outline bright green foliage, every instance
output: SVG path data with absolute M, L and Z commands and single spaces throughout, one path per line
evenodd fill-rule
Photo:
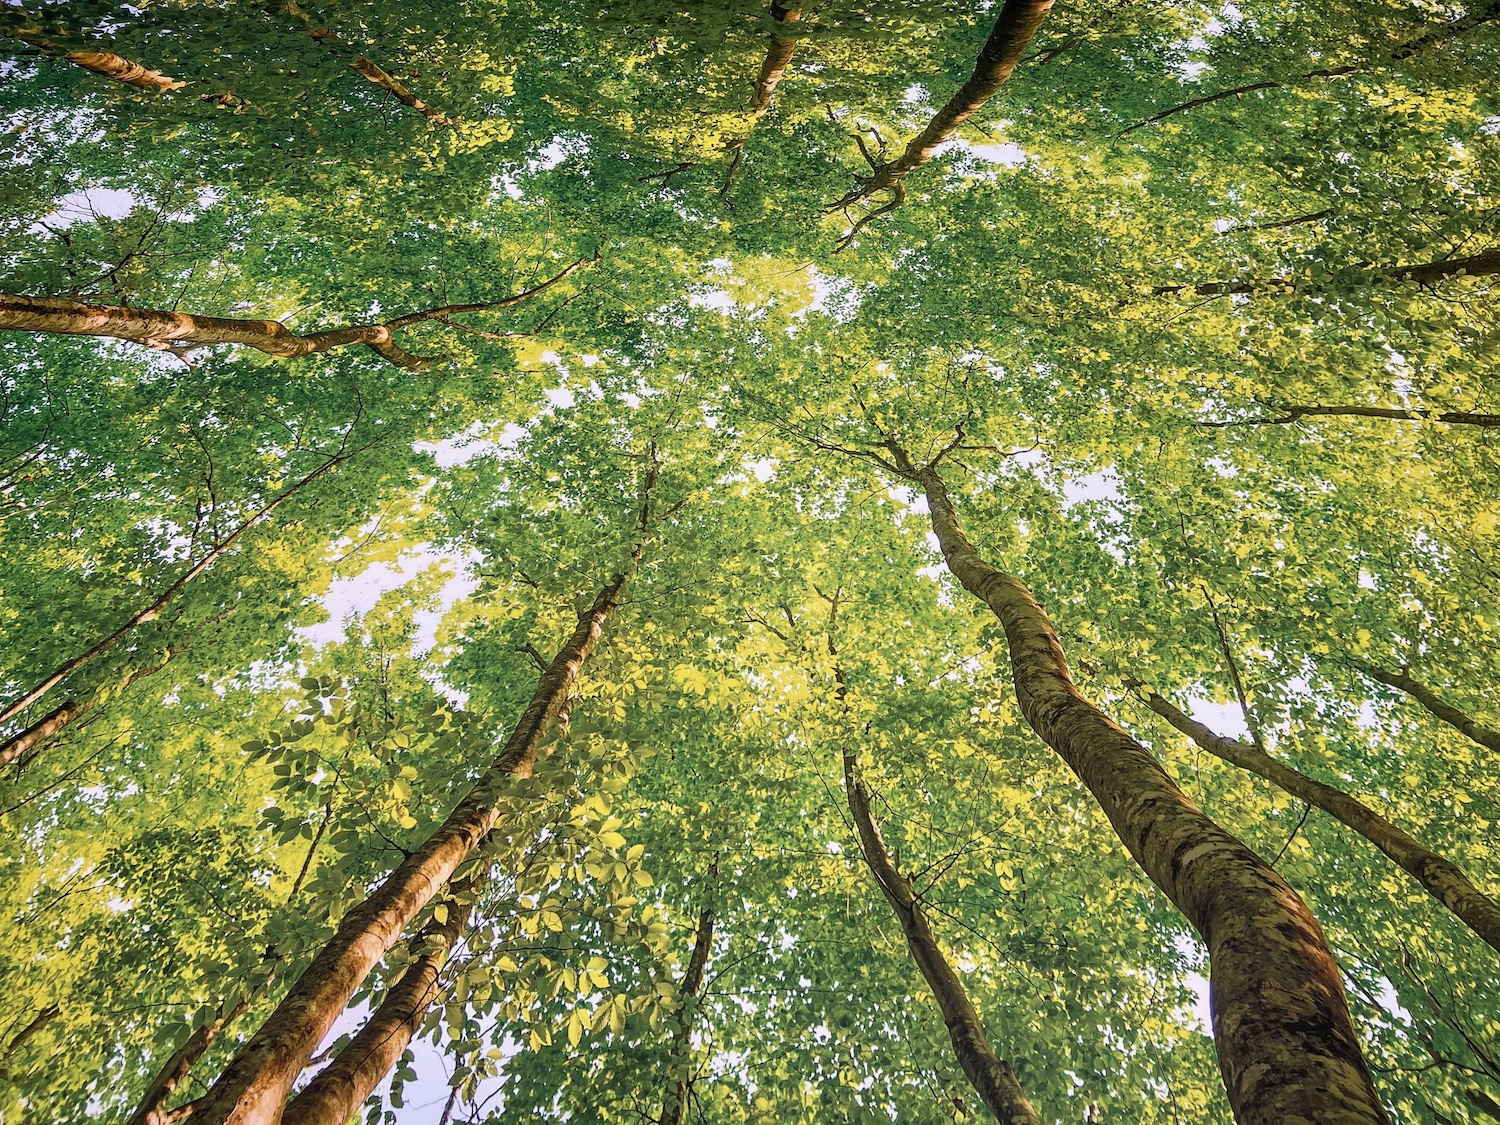
M 0 232 L 4 292 L 281 322 L 300 333 L 521 293 L 582 256 L 600 260 L 528 302 L 400 329 L 402 346 L 440 363 L 418 376 L 352 348 L 287 361 L 228 346 L 177 356 L 119 342 L 0 331 L 0 683 L 7 702 L 144 609 L 225 534 L 340 449 L 359 452 L 275 511 L 152 620 L 48 694 L 6 736 L 70 698 L 99 706 L 0 775 L 0 1118 L 121 1121 L 187 1034 L 249 998 L 171 1101 L 200 1095 L 351 906 L 446 815 L 519 716 L 538 673 L 631 547 L 641 465 L 657 450 L 666 519 L 535 777 L 514 782 L 480 860 L 494 869 L 414 1050 L 364 1112 L 370 1122 L 437 1120 L 451 1080 L 457 1121 L 655 1121 L 666 1097 L 698 912 L 712 900 L 718 917 L 705 991 L 686 1004 L 691 1122 L 968 1122 L 982 1114 L 846 820 L 840 756 L 856 747 L 885 830 L 997 1045 L 1048 1122 L 1229 1120 L 1198 998 L 1205 966 L 1192 932 L 1128 858 L 1088 795 L 1020 718 L 999 624 L 944 574 L 914 492 L 863 456 L 891 435 L 929 455 L 964 434 L 944 473 L 979 549 L 1028 582 L 1054 618 L 1082 690 L 1156 751 L 1183 788 L 1293 883 L 1329 930 L 1380 1094 L 1400 1122 L 1500 1121 L 1500 968 L 1492 952 L 1359 837 L 1177 737 L 1126 689 L 1140 679 L 1229 734 L 1253 727 L 1287 763 L 1363 798 L 1500 895 L 1500 783 L 1494 754 L 1361 670 L 1403 668 L 1489 729 L 1500 727 L 1500 428 L 1288 411 L 1316 404 L 1498 414 L 1495 276 L 1401 281 L 1403 268 L 1500 248 L 1500 22 L 1455 4 L 1079 4 L 1056 9 L 1010 84 L 845 252 L 833 250 L 857 214 L 825 213 L 865 167 L 850 133 L 900 147 L 965 78 L 997 7 L 818 1 L 781 26 L 764 5 L 546 2 L 88 3 L 6 7 Z M 158 92 L 112 82 L 61 57 L 106 49 L 187 84 Z M 749 95 L 773 33 L 797 40 L 771 112 L 755 121 Z M 403 942 L 361 992 L 338 1033 L 350 1033 L 411 955 Z M 349 65 L 370 59 L 446 121 L 425 117 Z

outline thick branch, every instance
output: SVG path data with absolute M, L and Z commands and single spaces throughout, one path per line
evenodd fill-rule
M 1474 255 L 1411 265 L 1403 265 L 1366 271 L 1365 280 L 1370 284 L 1413 282 L 1426 286 L 1454 276 L 1486 276 L 1500 273 L 1500 248 L 1492 248 Z M 1153 296 L 1185 295 L 1214 297 L 1227 295 L 1273 293 L 1288 294 L 1308 291 L 1316 287 L 1304 285 L 1295 277 L 1273 277 L 1267 278 L 1157 286 L 1150 291 Z
M 1375 680 L 1409 695 L 1440 720 L 1458 730 L 1472 741 L 1500 754 L 1500 730 L 1485 726 L 1442 699 L 1430 688 L 1412 678 L 1407 670 L 1394 672 L 1363 665 L 1363 670 Z
M 1200 423 L 1203 427 L 1224 428 L 1237 426 L 1293 424 L 1307 417 L 1324 416 L 1342 416 L 1381 419 L 1439 422 L 1454 425 L 1469 425 L 1488 428 L 1500 427 L 1500 414 L 1424 409 L 1373 407 L 1350 405 L 1289 406 L 1283 416 Z
M 167 1125 L 179 1119 L 179 1113 L 167 1109 L 167 1102 L 228 1025 L 249 1009 L 252 1000 L 247 997 L 227 1009 L 222 1008 L 213 1020 L 192 1032 L 184 1043 L 167 1061 L 144 1093 L 126 1125 Z
M 1476 887 L 1464 872 L 1351 795 L 1309 777 L 1249 743 L 1222 736 L 1188 716 L 1156 692 L 1146 688 L 1143 699 L 1150 708 L 1203 749 L 1229 763 L 1272 782 L 1286 792 L 1325 812 L 1375 845 L 1490 946 L 1500 952 L 1500 906 Z
M 114 53 L 93 51 L 83 52 L 68 52 L 60 56 L 65 60 L 101 76 L 143 89 L 167 91 L 183 88 L 187 83 L 173 79 Z

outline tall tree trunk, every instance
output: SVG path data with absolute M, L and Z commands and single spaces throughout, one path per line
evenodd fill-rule
M 839 245 L 843 249 L 871 219 L 899 205 L 904 199 L 904 178 L 934 158 L 936 151 L 1008 81 L 1021 57 L 1053 5 L 1054 0 L 1006 0 L 968 79 L 943 107 L 936 112 L 923 130 L 909 141 L 899 158 L 879 163 L 869 153 L 862 138 L 856 137 L 872 170 L 870 175 L 857 177 L 856 187 L 827 210 L 840 210 L 880 192 L 891 192 L 891 201 L 859 221 Z
M 1090 790 L 1134 859 L 1202 936 L 1210 952 L 1212 1023 L 1229 1100 L 1239 1125 L 1282 1125 L 1296 1120 L 1323 1125 L 1369 1125 L 1388 1121 L 1367 1072 L 1335 962 L 1318 922 L 1303 902 L 1267 863 L 1198 809 L 1171 780 L 1151 753 L 1085 699 L 1076 687 L 1050 620 L 1024 584 L 984 561 L 964 534 L 935 461 L 920 468 L 892 441 L 893 469 L 923 487 L 935 532 L 950 573 L 998 616 L 1005 633 L 1019 705 L 1029 724 Z
M 101 76 L 143 89 L 169 91 L 184 87 L 187 83 L 173 79 L 114 53 L 93 51 L 76 51 L 60 55 L 67 61 Z
M 276 320 L 237 319 L 196 315 L 178 312 L 86 303 L 61 298 L 39 297 L 0 293 L 0 329 L 29 332 L 118 338 L 160 350 L 180 351 L 215 345 L 243 345 L 280 358 L 294 358 L 351 345 L 364 345 L 397 367 L 423 372 L 431 370 L 435 361 L 408 353 L 394 342 L 394 331 L 426 320 L 444 323 L 454 314 L 502 309 L 534 296 L 556 284 L 576 270 L 598 259 L 579 259 L 552 278 L 528 290 L 495 301 L 443 306 L 398 317 L 382 323 L 329 329 L 296 335 Z
M 214 1020 L 192 1032 L 180 1048 L 171 1056 L 144 1093 L 126 1125 L 169 1125 L 178 1119 L 178 1115 L 167 1108 L 167 1102 L 228 1025 L 249 1009 L 252 1001 L 249 996 L 227 1009 L 221 1008 Z
M 710 868 L 707 884 L 707 900 L 701 910 L 689 963 L 679 991 L 680 1005 L 677 1023 L 670 1049 L 670 1059 L 667 1088 L 658 1125 L 684 1125 L 692 1085 L 687 1070 L 690 1059 L 691 1020 L 687 1005 L 700 994 L 712 948 L 716 918 L 714 899 L 717 893 L 718 864 L 716 859 Z
M 1426 286 L 1454 276 L 1486 276 L 1500 273 L 1500 248 L 1492 248 L 1471 256 L 1368 270 L 1365 280 L 1370 284 L 1383 284 L 1411 282 Z M 1311 291 L 1312 287 L 1303 287 L 1294 276 L 1156 286 L 1151 291 L 1153 296 L 1189 295 L 1210 297 L 1241 294 L 1289 294 Z
M 857 756 L 847 751 L 842 755 L 847 799 L 867 865 L 898 920 L 912 956 L 940 1008 L 959 1063 L 980 1099 L 1002 1125 L 1040 1125 L 1040 1120 L 1007 1061 L 996 1056 L 982 1022 L 959 977 L 943 953 L 912 885 L 892 861 L 870 809 L 870 795 L 859 774 Z
M 751 105 L 752 119 L 750 130 L 754 128 L 770 109 L 776 88 L 788 69 L 795 52 L 797 40 L 773 31 L 769 38 L 767 50 L 758 76 L 753 86 Z M 734 154 L 720 189 L 720 196 L 727 194 L 742 163 L 749 130 L 744 136 L 725 138 L 724 149 Z M 801 19 L 800 0 L 789 4 L 781 0 L 772 0 L 770 7 L 772 18 L 778 24 L 794 23 Z
M 1500 906 L 1476 887 L 1459 867 L 1436 853 L 1349 794 L 1310 778 L 1249 743 L 1219 735 L 1191 718 L 1154 691 L 1147 689 L 1145 703 L 1201 748 L 1231 764 L 1251 772 L 1275 784 L 1288 793 L 1324 811 L 1372 843 L 1411 876 L 1486 943 L 1500 952 Z
M 280 1119 L 283 1125 L 344 1125 L 392 1070 L 423 1023 L 427 1013 L 444 991 L 441 975 L 466 930 L 470 916 L 488 878 L 488 867 L 453 885 L 454 894 L 447 897 L 440 917 L 434 916 L 411 941 L 413 959 L 354 1038 L 288 1104 Z
M 1439 697 L 1432 689 L 1413 679 L 1406 668 L 1396 673 L 1364 665 L 1362 669 L 1375 680 L 1409 695 L 1440 720 L 1458 730 L 1472 741 L 1493 751 L 1500 752 L 1500 730 L 1485 726 Z
M 652 535 L 651 498 L 661 465 L 653 459 L 643 484 L 637 539 L 628 559 L 580 615 L 576 629 L 540 677 L 532 697 L 506 743 L 447 819 L 361 903 L 353 908 L 253 1038 L 243 1048 L 196 1107 L 194 1118 L 210 1125 L 267 1125 L 280 1119 L 290 1088 L 357 989 L 413 920 L 471 854 L 500 817 L 496 791 L 511 776 L 529 776 L 555 718 L 566 708 L 583 666 L 597 646 L 606 620 L 620 606 Z
M 94 711 L 99 705 L 100 692 L 96 691 L 82 700 L 68 700 L 18 734 L 0 744 L 0 768 L 46 743 L 79 718 Z M 184 650 L 180 647 L 175 649 L 169 648 L 164 659 L 153 665 L 129 669 L 123 673 L 114 686 L 116 692 L 120 692 L 137 680 L 155 674 Z
M 107 652 L 141 626 L 154 621 L 189 583 L 207 570 L 247 532 L 259 524 L 300 491 L 368 447 L 343 452 L 329 459 L 254 513 L 227 536 L 218 542 L 196 563 L 186 571 L 145 609 L 136 614 L 110 634 L 82 653 L 68 660 L 0 712 L 0 723 L 8 722 L 67 677 Z

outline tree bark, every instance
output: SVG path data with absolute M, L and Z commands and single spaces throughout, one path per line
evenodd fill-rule
M 61 57 L 67 61 L 101 76 L 143 89 L 168 91 L 185 87 L 187 83 L 173 79 L 114 53 L 93 51 L 65 52 Z
M 244 535 L 304 488 L 363 450 L 357 449 L 338 454 L 285 490 L 275 499 L 254 513 L 229 535 L 217 543 L 196 563 L 185 572 L 145 609 L 135 615 L 88 650 L 64 663 L 0 713 L 0 723 L 8 722 L 67 677 L 107 652 L 141 626 L 157 619 L 163 611 L 190 582 L 207 570 Z
M 862 138 L 858 142 L 872 168 L 871 175 L 858 177 L 855 188 L 828 209 L 839 210 L 882 191 L 892 193 L 891 202 L 855 224 L 855 229 L 839 243 L 842 249 L 870 219 L 899 205 L 904 199 L 904 178 L 934 158 L 936 151 L 1008 81 L 1016 66 L 1052 6 L 1054 0 L 1006 0 L 994 28 L 979 55 L 970 76 L 946 104 L 935 113 L 923 130 L 910 140 L 898 159 L 877 163 L 866 150 Z
M 393 331 L 424 321 L 446 322 L 453 314 L 493 310 L 511 306 L 544 291 L 598 258 L 578 260 L 554 277 L 530 289 L 496 301 L 444 306 L 401 316 L 382 323 L 337 328 L 296 335 L 278 321 L 200 316 L 179 312 L 77 302 L 66 298 L 38 297 L 0 293 L 0 329 L 29 332 L 118 338 L 160 350 L 178 351 L 213 345 L 243 345 L 279 358 L 294 358 L 351 345 L 364 345 L 397 367 L 422 372 L 430 371 L 436 361 L 407 352 L 395 343 Z
M 776 88 L 788 69 L 796 49 L 796 39 L 772 32 L 759 75 L 753 85 L 751 108 L 752 118 L 750 128 L 744 136 L 725 138 L 724 149 L 734 154 L 719 192 L 721 196 L 727 195 L 744 158 L 744 150 L 749 134 L 770 109 Z M 773 20 L 779 24 L 794 23 L 801 19 L 800 0 L 790 4 L 777 0 L 773 0 L 770 7 Z
M 1491 248 L 1474 255 L 1411 265 L 1402 265 L 1368 271 L 1368 281 L 1372 283 L 1391 283 L 1414 282 L 1420 285 L 1429 285 L 1458 275 L 1485 276 L 1500 273 L 1500 248 Z M 1226 295 L 1270 293 L 1290 294 L 1308 291 L 1316 287 L 1305 287 L 1294 277 L 1267 278 L 1157 286 L 1151 290 L 1153 296 L 1185 295 L 1213 297 Z
M 500 804 L 495 791 L 511 776 L 529 776 L 555 718 L 566 708 L 582 668 L 598 645 L 605 622 L 622 602 L 651 537 L 650 502 L 660 467 L 653 459 L 644 481 L 636 542 L 627 561 L 579 616 L 577 627 L 540 678 L 531 699 L 504 746 L 444 822 L 363 901 L 346 914 L 335 934 L 311 962 L 277 1007 L 198 1104 L 193 1117 L 210 1125 L 268 1125 L 279 1120 L 292 1085 L 361 983 L 399 939 L 403 931 L 468 858 L 499 818 Z
M 1147 689 L 1146 704 L 1201 748 L 1231 764 L 1254 773 L 1331 816 L 1372 843 L 1412 877 L 1486 943 L 1500 952 L 1500 906 L 1478 889 L 1459 867 L 1436 853 L 1349 794 L 1308 777 L 1247 742 L 1221 736 L 1189 717 L 1154 691 Z
M 691 1025 L 688 1003 L 697 997 L 702 988 L 707 965 L 712 949 L 716 918 L 714 902 L 717 886 L 718 868 L 716 859 L 709 869 L 707 900 L 700 913 L 693 949 L 679 993 L 681 1006 L 670 1050 L 671 1069 L 659 1125 L 684 1125 L 691 1084 L 689 1076 L 685 1073 L 689 1060 Z
M 1007 1061 L 997 1057 L 978 1014 L 959 977 L 943 953 L 912 885 L 892 861 L 870 809 L 870 794 L 858 774 L 857 757 L 845 751 L 843 763 L 847 799 L 867 865 L 896 916 L 912 956 L 940 1008 L 959 1063 L 980 1099 L 1002 1125 L 1040 1125 L 1040 1120 Z
M 1090 790 L 1134 859 L 1202 936 L 1210 952 L 1212 1023 L 1229 1100 L 1239 1125 L 1285 1125 L 1296 1122 L 1330 1125 L 1383 1125 L 1388 1120 L 1369 1078 L 1333 956 L 1319 925 L 1304 903 L 1268 864 L 1196 807 L 1168 776 L 1150 752 L 1085 699 L 1077 689 L 1049 618 L 1022 582 L 984 562 L 963 532 L 935 462 L 918 469 L 898 444 L 890 442 L 896 471 L 922 486 L 948 569 L 969 592 L 990 607 L 1002 624 L 1010 654 L 1018 702 L 1027 721 Z
M 227 1026 L 250 1008 L 252 999 L 246 998 L 227 1010 L 221 1009 L 216 1018 L 204 1026 L 193 1031 L 180 1048 L 171 1056 L 144 1093 L 126 1125 L 170 1125 L 180 1118 L 178 1113 L 167 1109 L 166 1103 Z
M 1441 721 L 1455 728 L 1472 741 L 1500 754 L 1500 729 L 1488 728 L 1442 699 L 1428 687 L 1412 678 L 1407 670 L 1392 672 L 1369 666 L 1360 666 L 1371 678 L 1405 693 L 1410 696 Z
M 96 709 L 99 704 L 98 691 L 84 699 L 66 701 L 42 718 L 0 745 L 0 767 L 7 765 L 33 749 L 38 749 L 76 720 Z M 181 652 L 181 648 L 169 649 L 165 659 L 148 667 L 128 669 L 120 678 L 116 686 L 118 691 L 122 691 L 135 681 L 158 672 Z

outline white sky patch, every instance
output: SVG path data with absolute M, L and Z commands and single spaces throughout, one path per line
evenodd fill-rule
M 1093 500 L 1116 501 L 1120 499 L 1119 478 L 1111 469 L 1098 472 L 1062 482 L 1063 502 L 1064 509 L 1070 509 L 1079 503 Z
M 690 295 L 688 299 L 689 305 L 696 308 L 712 309 L 726 315 L 733 313 L 738 307 L 737 303 L 729 293 L 720 289 L 715 288 L 700 290 Z
M 477 424 L 464 432 L 439 441 L 414 443 L 413 448 L 420 452 L 431 454 L 437 466 L 444 469 L 463 464 L 479 456 L 491 456 L 514 448 L 528 432 L 525 426 L 508 421 L 497 436 L 488 436 L 483 425 Z
M 564 387 L 547 388 L 544 393 L 554 408 L 567 408 L 573 406 L 576 400 L 574 392 Z
M 1023 165 L 1030 156 L 1025 149 L 1012 142 L 1002 142 L 986 144 L 973 144 L 958 137 L 948 142 L 947 147 L 959 150 L 972 157 L 991 163 L 1013 168 Z
M 762 458 L 760 459 L 745 459 L 744 468 L 758 481 L 764 484 L 774 478 L 778 462 L 773 458 Z
M 1187 710 L 1192 718 L 1207 726 L 1217 734 L 1235 738 L 1248 739 L 1250 734 L 1242 713 L 1237 703 L 1229 704 L 1215 703 L 1203 698 L 1189 698 Z
M 68 193 L 58 201 L 56 210 L 32 227 L 33 232 L 45 227 L 55 229 L 65 229 L 79 222 L 91 222 L 103 218 L 124 218 L 140 203 L 138 197 L 128 190 L 96 187 Z
M 383 595 L 400 588 L 438 564 L 453 572 L 438 594 L 438 610 L 418 610 L 413 616 L 417 629 L 413 652 L 422 652 L 430 648 L 443 613 L 473 590 L 478 582 L 467 574 L 468 556 L 450 552 L 439 552 L 424 548 L 401 557 L 394 563 L 375 563 L 356 576 L 334 580 L 321 600 L 329 620 L 297 630 L 297 637 L 315 649 L 341 642 L 347 638 L 346 626 L 370 612 Z

